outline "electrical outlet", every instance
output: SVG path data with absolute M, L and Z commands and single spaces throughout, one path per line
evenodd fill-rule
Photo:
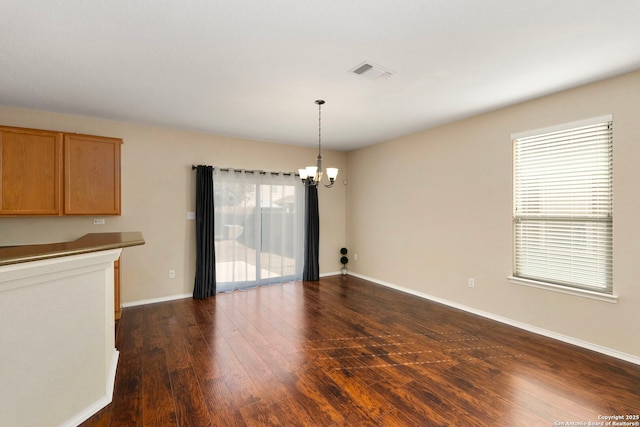
M 93 224 L 96 225 L 104 225 L 106 222 L 104 218 L 94 218 L 93 220 Z
M 168 276 L 170 279 L 174 279 L 175 277 L 175 270 L 170 270 L 169 269 Z
M 194 220 L 196 219 L 196 215 L 195 212 L 190 211 L 188 212 L 187 213 L 187 219 L 190 220 Z
M 475 282 L 474 278 L 468 278 L 468 287 L 473 288 L 475 287 Z
M 356 252 L 354 255 L 354 261 L 357 261 L 358 260 L 358 256 Z

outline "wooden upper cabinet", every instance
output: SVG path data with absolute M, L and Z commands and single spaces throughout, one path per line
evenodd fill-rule
M 120 155 L 122 139 L 84 135 L 64 134 L 64 215 L 121 215 Z
M 61 215 L 62 140 L 62 134 L 57 132 L 7 127 L 0 126 L 0 166 L 1 170 L 0 189 L 0 215 Z
M 122 139 L 66 133 L 61 132 L 0 126 L 0 216 L 33 215 L 121 215 L 121 207 L 120 158 Z

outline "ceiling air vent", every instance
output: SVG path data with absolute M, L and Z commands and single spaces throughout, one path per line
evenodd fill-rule
M 355 74 L 366 78 L 371 80 L 378 81 L 385 80 L 392 76 L 392 72 L 378 65 L 373 64 L 365 61 L 351 70 L 350 71 Z
M 358 74 L 360 75 L 365 73 L 373 68 L 373 66 L 365 63 L 354 70 L 352 71 L 356 74 Z

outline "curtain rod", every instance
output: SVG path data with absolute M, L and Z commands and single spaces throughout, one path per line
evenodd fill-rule
M 230 171 L 237 172 L 256 173 L 266 175 L 266 174 L 277 175 L 282 174 L 288 176 L 292 175 L 296 176 L 300 176 L 299 175 L 298 173 L 290 172 L 279 172 L 271 171 L 255 170 L 251 170 L 231 168 L 225 168 L 213 167 L 216 169 L 227 172 Z M 192 165 L 192 170 L 193 170 L 197 169 L 197 165 Z

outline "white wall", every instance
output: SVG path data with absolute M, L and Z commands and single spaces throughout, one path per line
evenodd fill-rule
M 109 250 L 9 265 L 0 266 L 0 350 L 0 426 L 75 426 L 112 401 L 118 354 L 115 348 L 114 319 L 113 262 L 120 254 L 120 249 Z
M 123 138 L 122 155 L 122 215 L 118 217 L 106 217 L 106 225 L 93 226 L 93 217 L 70 217 L 0 218 L 0 245 L 27 244 L 73 240 L 89 232 L 128 231 L 141 231 L 146 241 L 144 246 L 124 249 L 122 257 L 122 301 L 126 303 L 192 293 L 195 270 L 195 221 L 185 219 L 187 211 L 195 211 L 195 172 L 191 168 L 192 164 L 207 164 L 215 166 L 276 171 L 296 171 L 300 167 L 315 163 L 317 150 L 274 143 L 253 141 L 143 125 L 21 109 L 0 106 L 0 124 L 4 125 L 64 131 Z M 321 222 L 320 273 L 334 272 L 340 269 L 339 250 L 345 243 L 345 187 L 341 183 L 346 177 L 346 153 L 323 150 L 324 165 L 340 168 L 339 183 L 331 189 L 319 189 L 319 198 Z M 176 279 L 168 279 L 168 269 L 176 269 Z
M 640 286 L 637 279 L 640 275 L 640 167 L 640 72 L 636 72 L 397 139 L 347 153 L 349 180 L 347 196 L 347 243 L 351 254 L 349 266 L 355 273 L 468 307 L 634 356 L 640 357 Z M 580 120 L 613 113 L 614 121 L 614 292 L 620 297 L 617 304 L 515 285 L 506 279 L 512 272 L 512 148 L 510 138 L 512 133 Z M 466 281 L 471 277 L 475 278 L 475 288 L 469 288 Z

